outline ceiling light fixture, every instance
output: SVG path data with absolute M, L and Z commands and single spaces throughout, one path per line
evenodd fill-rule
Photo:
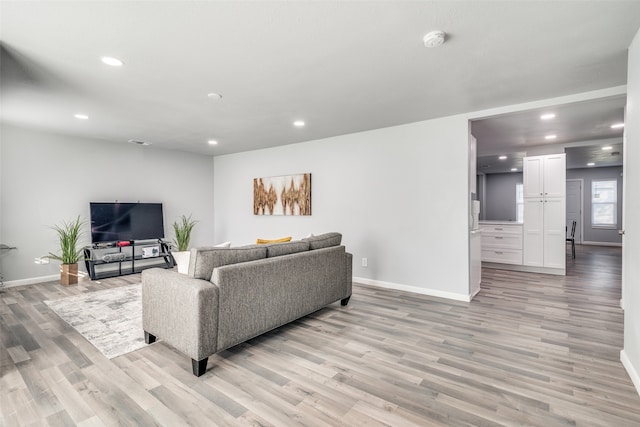
M 516 168 L 511 168 L 511 171 L 514 172 L 515 172 L 519 170 Z
M 502 155 L 497 158 L 500 160 L 506 160 L 507 158 L 507 156 L 506 155 Z
M 554 118 L 557 116 L 553 113 L 547 113 L 540 116 L 540 119 L 545 120 L 549 120 Z
M 138 140 L 131 139 L 127 142 L 134 144 L 142 146 L 148 146 L 152 144 L 151 142 L 147 142 Z
M 298 121 L 294 121 L 293 124 L 296 127 L 303 127 L 305 126 L 305 122 L 301 120 L 296 120 Z
M 85 114 L 78 113 L 74 115 L 75 118 L 83 120 L 87 120 L 89 117 L 89 116 Z
M 595 163 L 591 162 L 586 164 L 588 165 L 586 166 L 595 166 Z
M 612 130 L 613 129 L 617 129 L 622 128 L 624 127 L 624 123 L 618 123 L 611 125 Z
M 123 65 L 124 64 L 123 61 L 120 60 L 116 58 L 110 57 L 105 57 L 107 56 L 103 57 L 102 56 L 101 60 L 104 64 L 116 67 L 119 67 Z
M 216 145 L 219 143 L 215 140 L 208 140 L 208 144 L 211 145 Z
M 601 149 L 605 151 L 613 150 L 612 149 L 613 147 L 611 146 L 603 146 Z
M 440 30 L 436 30 L 428 33 L 424 36 L 423 41 L 425 47 L 430 48 L 437 47 L 441 45 L 445 42 L 446 33 Z
M 557 138 L 557 135 L 553 134 L 549 135 L 546 135 L 545 138 L 547 140 L 552 140 Z
M 216 100 L 220 100 L 222 99 L 222 95 L 217 93 L 208 93 L 207 96 L 208 97 L 211 99 Z

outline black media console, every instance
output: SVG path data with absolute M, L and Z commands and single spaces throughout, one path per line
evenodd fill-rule
M 154 267 L 165 268 L 174 268 L 174 261 L 170 251 L 170 245 L 166 242 L 159 240 L 128 241 L 96 244 L 84 248 L 84 255 L 85 265 L 91 279 L 96 280 L 109 277 L 138 273 L 145 269 Z

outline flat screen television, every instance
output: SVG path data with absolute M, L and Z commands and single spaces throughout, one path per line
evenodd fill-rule
M 90 202 L 91 228 L 91 243 L 157 239 L 164 238 L 164 228 L 162 203 L 120 203 Z

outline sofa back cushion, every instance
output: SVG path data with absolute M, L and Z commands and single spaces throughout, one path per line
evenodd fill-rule
M 221 266 L 262 259 L 266 258 L 267 254 L 267 248 L 263 246 L 252 245 L 247 247 L 229 248 L 204 247 L 191 249 L 190 261 L 189 266 L 188 275 L 193 278 L 205 280 L 210 280 L 214 269 Z
M 304 241 L 309 242 L 310 250 L 320 249 L 335 246 L 339 246 L 341 243 L 342 234 L 335 232 L 327 233 L 302 239 Z
M 265 245 L 267 249 L 267 258 L 269 258 L 296 253 L 309 251 L 311 245 L 306 241 L 299 240 L 295 241 L 283 243 L 274 243 Z

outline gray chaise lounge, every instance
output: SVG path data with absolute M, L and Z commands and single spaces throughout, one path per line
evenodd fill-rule
M 352 292 L 352 255 L 346 252 L 339 233 L 329 233 L 293 242 L 230 248 L 204 248 L 192 249 L 188 276 L 164 269 L 149 269 L 142 272 L 143 325 L 146 343 L 153 343 L 157 337 L 190 357 L 194 375 L 199 376 L 205 372 L 209 356 L 309 314 L 339 300 L 343 306 L 347 305 Z

